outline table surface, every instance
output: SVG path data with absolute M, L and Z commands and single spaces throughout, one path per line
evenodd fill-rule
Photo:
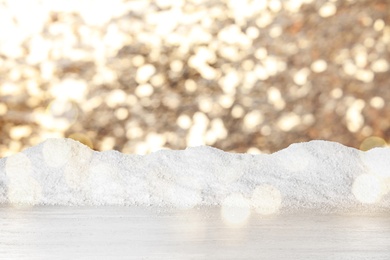
M 286 214 L 275 216 L 261 216 L 252 212 L 248 220 L 240 225 L 229 225 L 221 216 L 221 211 L 219 207 L 183 210 L 131 207 L 67 207 L 51 206 L 27 208 L 0 207 L 0 259 L 179 259 L 390 259 L 390 214 L 320 214 L 310 213 Z

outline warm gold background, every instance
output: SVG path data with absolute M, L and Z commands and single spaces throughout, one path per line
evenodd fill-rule
M 161 148 L 182 149 L 188 146 L 207 144 L 227 151 L 246 152 L 273 152 L 296 142 L 318 139 L 332 140 L 351 146 L 364 149 L 390 141 L 390 63 L 390 1 L 262 0 L 187 0 L 132 1 L 64 0 L 0 0 L 0 157 L 6 156 L 38 143 L 49 137 L 71 137 L 80 140 L 98 150 L 116 149 L 128 153 L 144 154 Z

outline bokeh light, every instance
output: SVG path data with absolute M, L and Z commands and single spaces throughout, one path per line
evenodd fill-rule
M 248 200 L 243 195 L 238 193 L 234 193 L 225 198 L 222 202 L 221 215 L 224 222 L 228 225 L 233 227 L 237 227 L 242 226 L 247 222 L 250 215 L 250 204 Z
M 390 178 L 390 148 L 375 148 L 361 154 L 360 156 L 361 160 L 366 167 L 368 172 L 369 173 L 374 175 L 379 178 L 381 182 L 385 182 L 389 180 Z
M 253 192 L 251 200 L 251 205 L 254 207 L 255 211 L 261 215 L 270 215 L 278 213 L 281 206 L 282 201 L 282 197 L 280 192 L 278 189 L 271 185 L 267 184 L 256 187 Z
M 91 139 L 87 134 L 81 133 L 73 133 L 69 135 L 68 138 L 70 138 L 79 142 L 87 146 L 91 149 L 93 149 L 94 148 L 93 143 Z
M 90 172 L 91 161 L 93 157 L 93 151 L 89 147 L 76 144 L 71 147 L 73 147 L 72 152 L 72 158 L 65 164 L 64 173 L 65 180 L 68 186 L 74 189 L 79 190 L 85 189 L 86 187 Z
M 378 147 L 383 147 L 387 146 L 387 142 L 382 138 L 374 136 L 367 137 L 369 138 L 364 139 L 359 148 L 363 151 L 367 151 L 373 148 Z
M 368 204 L 372 204 L 378 202 L 381 198 L 384 192 L 384 186 L 380 179 L 376 176 L 371 174 L 360 174 L 354 181 L 352 188 L 352 192 L 358 201 L 362 203 Z
M 60 167 L 67 163 L 71 157 L 72 155 L 72 148 L 71 144 L 69 140 L 56 138 L 46 140 L 43 144 L 42 152 L 46 164 L 51 167 Z
M 33 205 L 39 203 L 41 196 L 41 187 L 39 183 L 31 176 L 32 170 L 32 165 L 30 160 L 24 153 L 19 153 L 6 158 L 5 171 L 8 181 L 7 197 L 10 204 L 16 207 L 24 207 Z

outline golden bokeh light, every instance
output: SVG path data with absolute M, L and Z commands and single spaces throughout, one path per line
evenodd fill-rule
M 373 148 L 378 147 L 383 147 L 387 146 L 387 143 L 383 138 L 374 136 L 371 136 L 363 140 L 359 148 L 363 151 L 367 151 Z
M 87 146 L 91 149 L 93 149 L 94 148 L 93 143 L 91 139 L 87 134 L 81 133 L 73 133 L 69 135 L 68 138 L 70 138 L 74 140 L 78 141 L 83 144 Z
M 238 193 L 234 193 L 225 198 L 222 203 L 221 214 L 223 220 L 227 225 L 235 227 L 239 227 L 245 225 L 249 218 L 251 212 L 250 208 L 250 204 L 248 200 L 243 195 Z
M 257 186 L 252 195 L 251 201 L 251 205 L 254 207 L 255 211 L 261 215 L 270 215 L 278 213 L 282 203 L 282 198 L 281 194 L 279 190 L 273 186 L 268 184 L 263 184 L 265 185 Z

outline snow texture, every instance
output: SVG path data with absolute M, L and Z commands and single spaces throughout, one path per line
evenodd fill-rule
M 324 141 L 316 141 L 294 144 L 285 149 L 272 154 L 262 154 L 258 155 L 229 153 L 207 146 L 194 147 L 183 150 L 163 150 L 144 156 L 123 154 L 116 151 L 97 152 L 72 139 L 48 139 L 47 141 L 12 156 L 0 159 L 0 204 L 54 205 L 126 205 L 159 206 L 178 208 L 191 208 L 199 206 L 229 205 L 238 206 L 244 204 L 263 214 L 292 210 L 316 209 L 327 210 L 344 210 L 357 209 L 373 211 L 390 209 L 390 148 L 377 148 L 364 152 L 332 142 Z

